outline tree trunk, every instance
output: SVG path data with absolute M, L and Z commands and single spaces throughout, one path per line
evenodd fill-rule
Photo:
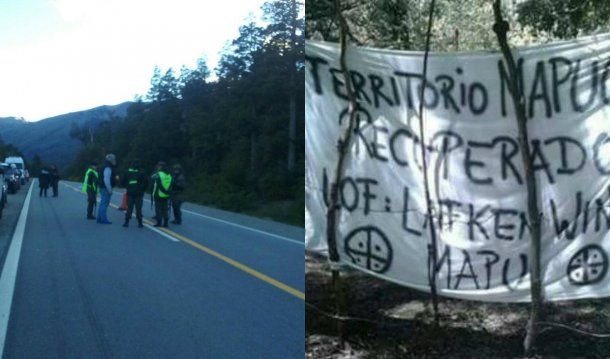
M 527 122 L 523 90 L 519 85 L 516 64 L 507 41 L 508 23 L 503 19 L 501 11 L 500 0 L 495 0 L 494 7 L 495 23 L 493 27 L 509 71 L 509 83 L 518 127 L 519 141 L 525 173 L 527 195 L 528 217 L 530 233 L 530 247 L 529 254 L 531 293 L 531 316 L 527 325 L 527 332 L 524 344 L 525 353 L 530 353 L 535 341 L 537 333 L 537 323 L 541 320 L 543 300 L 541 282 L 541 267 L 540 263 L 541 249 L 541 229 L 540 214 L 537 197 L 537 189 L 533 167 L 533 160 L 530 150 L 527 127 Z
M 289 106 L 290 106 L 289 138 L 288 161 L 288 169 L 291 173 L 294 170 L 296 161 L 296 151 L 295 147 L 296 143 L 296 100 L 296 89 L 294 85 L 294 75 L 291 75 L 291 89 L 290 102 Z
M 294 52 L 296 49 L 296 38 L 297 16 L 296 0 L 292 0 L 291 3 L 292 22 L 291 27 L 291 44 L 293 52 L 292 56 L 290 56 L 289 70 L 290 74 L 289 85 L 290 97 L 289 110 L 290 112 L 289 125 L 288 171 L 292 172 L 294 170 L 296 161 L 296 91 L 297 93 L 296 84 L 296 68 Z
M 426 214 L 428 219 L 430 237 L 428 267 L 428 274 L 435 326 L 438 327 L 440 322 L 438 307 L 438 300 L 435 269 L 438 261 L 438 251 L 437 236 L 433 216 L 433 203 L 431 198 L 425 144 L 425 136 L 424 132 L 425 128 L 424 121 L 424 92 L 425 86 L 421 86 L 419 109 L 419 125 L 420 151 L 422 159 L 424 192 L 426 201 Z M 425 48 L 423 61 L 422 80 L 423 84 L 427 83 L 427 69 L 430 46 L 430 40 L 433 22 L 435 1 L 433 0 L 430 4 Z
M 250 172 L 253 177 L 256 173 L 256 169 L 257 147 L 257 136 L 256 131 L 257 130 L 253 129 L 250 132 Z M 254 108 L 252 108 L 252 114 L 251 119 L 252 123 L 256 123 L 256 116 Z
M 348 300 L 341 279 L 337 264 L 339 263 L 340 259 L 337 246 L 337 223 L 340 212 L 338 185 L 343 178 L 344 164 L 350 143 L 355 123 L 357 103 L 355 97 L 352 84 L 347 67 L 345 58 L 347 49 L 347 42 L 346 37 L 348 30 L 347 23 L 341 12 L 340 0 L 334 0 L 336 14 L 340 25 L 341 50 L 340 61 L 341 70 L 343 74 L 349 101 L 348 109 L 349 117 L 349 121 L 343 136 L 339 138 L 338 155 L 335 172 L 335 179 L 330 187 L 330 202 L 327 208 L 326 219 L 327 226 L 326 231 L 327 238 L 329 259 L 331 263 L 331 268 L 336 309 L 339 316 L 345 316 L 347 312 Z M 347 330 L 342 321 L 337 321 L 337 330 L 339 334 L 341 347 L 344 348 L 347 335 Z

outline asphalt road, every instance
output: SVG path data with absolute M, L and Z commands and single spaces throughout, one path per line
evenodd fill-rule
M 103 225 L 85 219 L 86 200 L 75 183 L 61 183 L 59 198 L 39 198 L 35 190 L 27 200 L 4 262 L 0 282 L 0 335 L 4 358 L 304 358 L 304 262 L 303 229 L 187 204 L 183 218 L 184 224 L 160 231 L 148 226 L 140 230 L 134 223 L 127 229 L 121 226 L 124 214 L 111 207 L 108 214 L 113 225 Z M 152 216 L 150 203 L 144 202 L 144 217 Z M 117 192 L 111 202 L 119 204 L 121 196 Z

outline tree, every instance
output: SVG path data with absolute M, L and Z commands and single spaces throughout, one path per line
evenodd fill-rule
M 257 146 L 259 131 L 257 104 L 260 99 L 260 92 L 256 89 L 263 79 L 252 73 L 256 61 L 260 59 L 264 41 L 264 30 L 256 25 L 254 21 L 250 18 L 248 23 L 239 28 L 239 37 L 232 41 L 231 46 L 226 49 L 221 59 L 218 72 L 221 81 L 227 85 L 232 97 L 243 99 L 242 107 L 233 107 L 237 110 L 235 114 L 236 119 L 240 124 L 239 128 L 248 132 L 250 145 L 249 147 L 250 157 L 249 165 L 251 174 L 256 171 Z
M 205 58 L 199 58 L 197 61 L 197 65 L 195 69 L 190 69 L 185 66 L 181 67 L 180 76 L 178 80 L 180 94 L 183 100 L 187 100 L 187 103 L 192 103 L 201 100 L 200 96 L 204 96 L 207 83 L 206 82 L 211 73 L 209 69 Z
M 264 39 L 263 29 L 259 27 L 252 20 L 245 25 L 240 26 L 238 38 L 233 40 L 230 45 L 226 46 L 222 53 L 217 72 L 218 77 L 225 80 L 234 81 L 238 80 L 250 72 L 250 68 L 254 62 L 254 58 L 263 45 Z
M 288 90 L 289 94 L 288 156 L 287 157 L 287 167 L 289 171 L 295 170 L 296 156 L 296 131 L 297 127 L 296 118 L 296 97 L 298 92 L 296 86 L 297 68 L 302 61 L 304 54 L 304 20 L 299 15 L 302 4 L 294 0 L 275 0 L 277 1 L 268 2 L 263 5 L 264 18 L 270 22 L 265 31 L 270 40 L 270 45 L 276 47 L 278 56 L 285 56 L 287 66 L 289 86 Z
M 170 68 L 162 75 L 159 67 L 155 66 L 152 79 L 151 80 L 151 87 L 146 98 L 151 101 L 165 101 L 175 99 L 179 96 L 179 89 L 178 82 L 174 75 L 173 70 Z
M 518 18 L 520 23 L 531 28 L 538 36 L 542 36 L 546 33 L 554 37 L 563 39 L 568 38 L 572 38 L 597 31 L 607 30 L 610 26 L 610 2 L 606 0 L 565 0 L 543 1 L 534 1 L 530 0 L 522 3 L 517 7 Z

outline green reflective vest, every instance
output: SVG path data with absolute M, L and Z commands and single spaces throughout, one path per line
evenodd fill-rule
M 172 176 L 169 174 L 162 171 L 157 172 L 158 177 L 154 183 L 153 193 L 155 194 L 160 198 L 169 198 L 170 194 L 169 192 L 172 180 Z
M 131 177 L 127 185 L 134 185 L 138 184 L 138 180 L 136 179 L 131 179 Z M 136 169 L 129 168 L 128 171 L 130 173 L 137 173 L 140 171 Z
M 96 194 L 98 191 L 98 186 L 97 188 L 98 178 L 98 174 L 96 170 L 89 168 L 86 173 L 82 188 L 82 192 L 84 193 L 88 193 L 88 189 L 91 188 Z M 90 176 L 94 176 L 93 180 L 90 180 Z

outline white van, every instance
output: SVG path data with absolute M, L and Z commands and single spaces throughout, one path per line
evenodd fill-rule
M 19 181 L 21 185 L 25 185 L 26 181 L 24 173 L 25 169 L 25 165 L 24 161 L 22 157 L 12 156 L 14 157 L 8 157 L 5 159 L 5 163 L 17 169 L 17 174 L 19 178 Z
M 11 164 L 15 164 L 15 166 L 16 168 L 21 170 L 22 172 L 25 168 L 25 164 L 24 161 L 22 157 L 7 157 L 4 161 L 4 163 Z

